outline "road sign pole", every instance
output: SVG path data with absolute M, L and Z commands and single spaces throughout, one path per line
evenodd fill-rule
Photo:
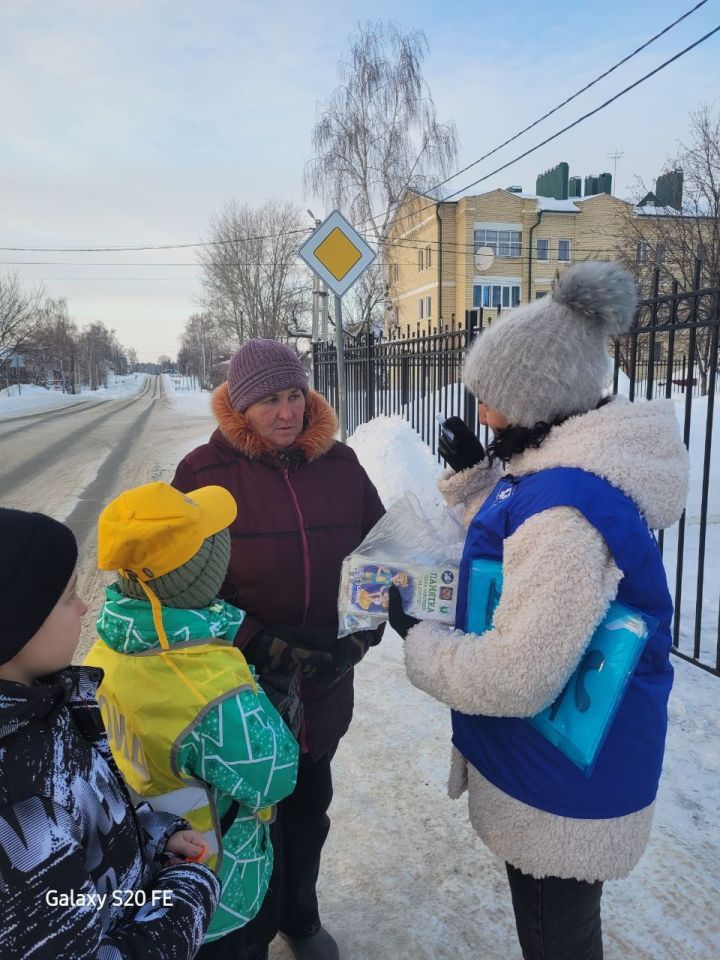
M 341 440 L 346 440 L 348 422 L 347 417 L 347 394 L 344 358 L 344 342 L 341 298 L 375 258 L 376 254 L 363 238 L 336 209 L 319 225 L 298 251 L 298 256 L 321 278 L 323 307 L 322 317 L 323 339 L 325 339 L 326 327 L 328 287 L 334 293 L 335 310 L 337 374 L 337 398 Z
M 338 388 L 338 400 L 341 442 L 345 442 L 347 435 L 347 419 L 346 412 L 347 404 L 346 381 L 344 357 L 344 334 L 342 320 L 341 296 L 335 295 L 334 299 L 335 305 L 336 347 Z

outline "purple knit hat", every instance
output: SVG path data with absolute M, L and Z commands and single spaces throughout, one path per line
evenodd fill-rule
M 244 343 L 233 356 L 229 364 L 228 377 L 228 385 L 231 404 L 235 410 L 242 412 L 255 403 L 279 391 L 295 388 L 302 390 L 305 395 L 308 391 L 308 380 L 298 356 L 287 346 L 277 341 L 269 339 L 253 339 Z

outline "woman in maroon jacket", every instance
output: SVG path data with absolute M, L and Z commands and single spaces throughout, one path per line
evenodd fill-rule
M 334 412 L 320 395 L 308 389 L 307 377 L 295 352 L 273 340 L 250 340 L 232 356 L 227 381 L 213 393 L 212 406 L 218 425 L 208 442 L 192 451 L 179 463 L 172 485 L 185 492 L 213 483 L 228 488 L 238 503 L 238 516 L 231 528 L 232 548 L 228 574 L 221 595 L 248 613 L 236 640 L 262 680 L 288 688 L 298 676 L 303 715 L 298 732 L 303 752 L 295 792 L 280 805 L 274 836 L 275 866 L 269 893 L 258 917 L 247 926 L 248 960 L 267 957 L 267 946 L 279 930 L 286 936 L 298 960 L 335 960 L 339 955 L 335 941 L 321 925 L 315 889 L 322 850 L 330 825 L 327 812 L 332 796 L 331 759 L 350 722 L 353 708 L 353 667 L 380 636 L 370 631 L 337 640 L 337 599 L 342 559 L 354 550 L 385 511 L 377 492 L 352 450 L 336 440 L 337 422 Z

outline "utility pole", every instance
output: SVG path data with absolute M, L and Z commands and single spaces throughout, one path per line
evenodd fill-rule
M 313 271 L 312 306 L 311 343 L 317 342 L 319 334 L 319 279 Z
M 320 279 L 313 270 L 312 308 L 311 342 L 315 343 L 318 339 L 318 332 L 320 305 Z M 308 213 L 313 220 L 316 230 L 320 225 L 322 221 L 316 218 L 310 209 L 306 209 Z M 322 339 L 326 341 L 326 327 L 322 335 Z
M 611 195 L 616 195 L 617 167 L 618 160 L 624 158 L 624 152 L 618 152 L 617 147 L 614 152 L 607 154 L 606 159 L 614 160 L 614 169 L 612 190 Z
M 320 299 L 321 319 L 321 338 L 324 342 L 328 340 L 329 313 L 328 296 L 329 296 L 327 284 L 321 280 L 319 295 Z

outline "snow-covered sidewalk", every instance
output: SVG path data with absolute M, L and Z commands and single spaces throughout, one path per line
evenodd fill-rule
M 333 823 L 320 877 L 320 898 L 323 920 L 339 941 L 342 956 L 351 960 L 520 960 L 504 865 L 482 845 L 469 824 L 465 798 L 450 802 L 445 793 L 450 734 L 449 711 L 411 686 L 405 676 L 401 640 L 391 630 L 356 672 L 356 715 L 333 763 L 335 795 L 330 814 Z M 717 707 L 720 680 L 675 658 L 676 680 L 670 703 L 670 724 L 664 774 L 658 799 L 652 837 L 642 861 L 628 880 L 607 883 L 602 901 L 606 960 L 717 960 L 720 937 L 716 908 L 720 891 L 720 838 L 717 827 L 720 726 Z M 277 940 L 271 951 L 271 960 L 290 960 L 290 955 Z
M 0 389 L 0 419 L 23 416 L 89 401 L 124 398 L 138 391 L 145 382 L 146 374 L 139 373 L 122 376 L 111 375 L 108 379 L 108 386 L 92 391 L 87 389 L 78 394 L 66 394 L 56 390 L 49 390 L 32 384 L 22 384 L 19 392 L 17 386 Z
M 324 921 L 338 939 L 343 956 L 360 960 L 479 960 L 513 960 L 519 956 L 504 865 L 485 849 L 470 827 L 465 800 L 450 802 L 445 793 L 450 734 L 449 710 L 412 687 L 405 677 L 401 640 L 389 629 L 380 647 L 373 649 L 356 673 L 356 711 L 353 723 L 334 760 L 335 798 L 330 812 L 333 823 L 321 871 L 320 895 Z M 603 907 L 606 960 L 717 960 L 720 940 L 716 906 L 720 895 L 720 835 L 718 828 L 720 754 L 719 679 L 674 657 L 676 680 L 670 703 L 668 746 L 651 841 L 639 866 L 627 880 L 606 884 Z M 387 503 L 408 488 L 432 504 L 438 465 L 417 434 L 398 418 L 380 418 L 360 428 L 350 440 Z M 271 958 L 286 960 L 291 956 L 278 939 L 271 949 Z

